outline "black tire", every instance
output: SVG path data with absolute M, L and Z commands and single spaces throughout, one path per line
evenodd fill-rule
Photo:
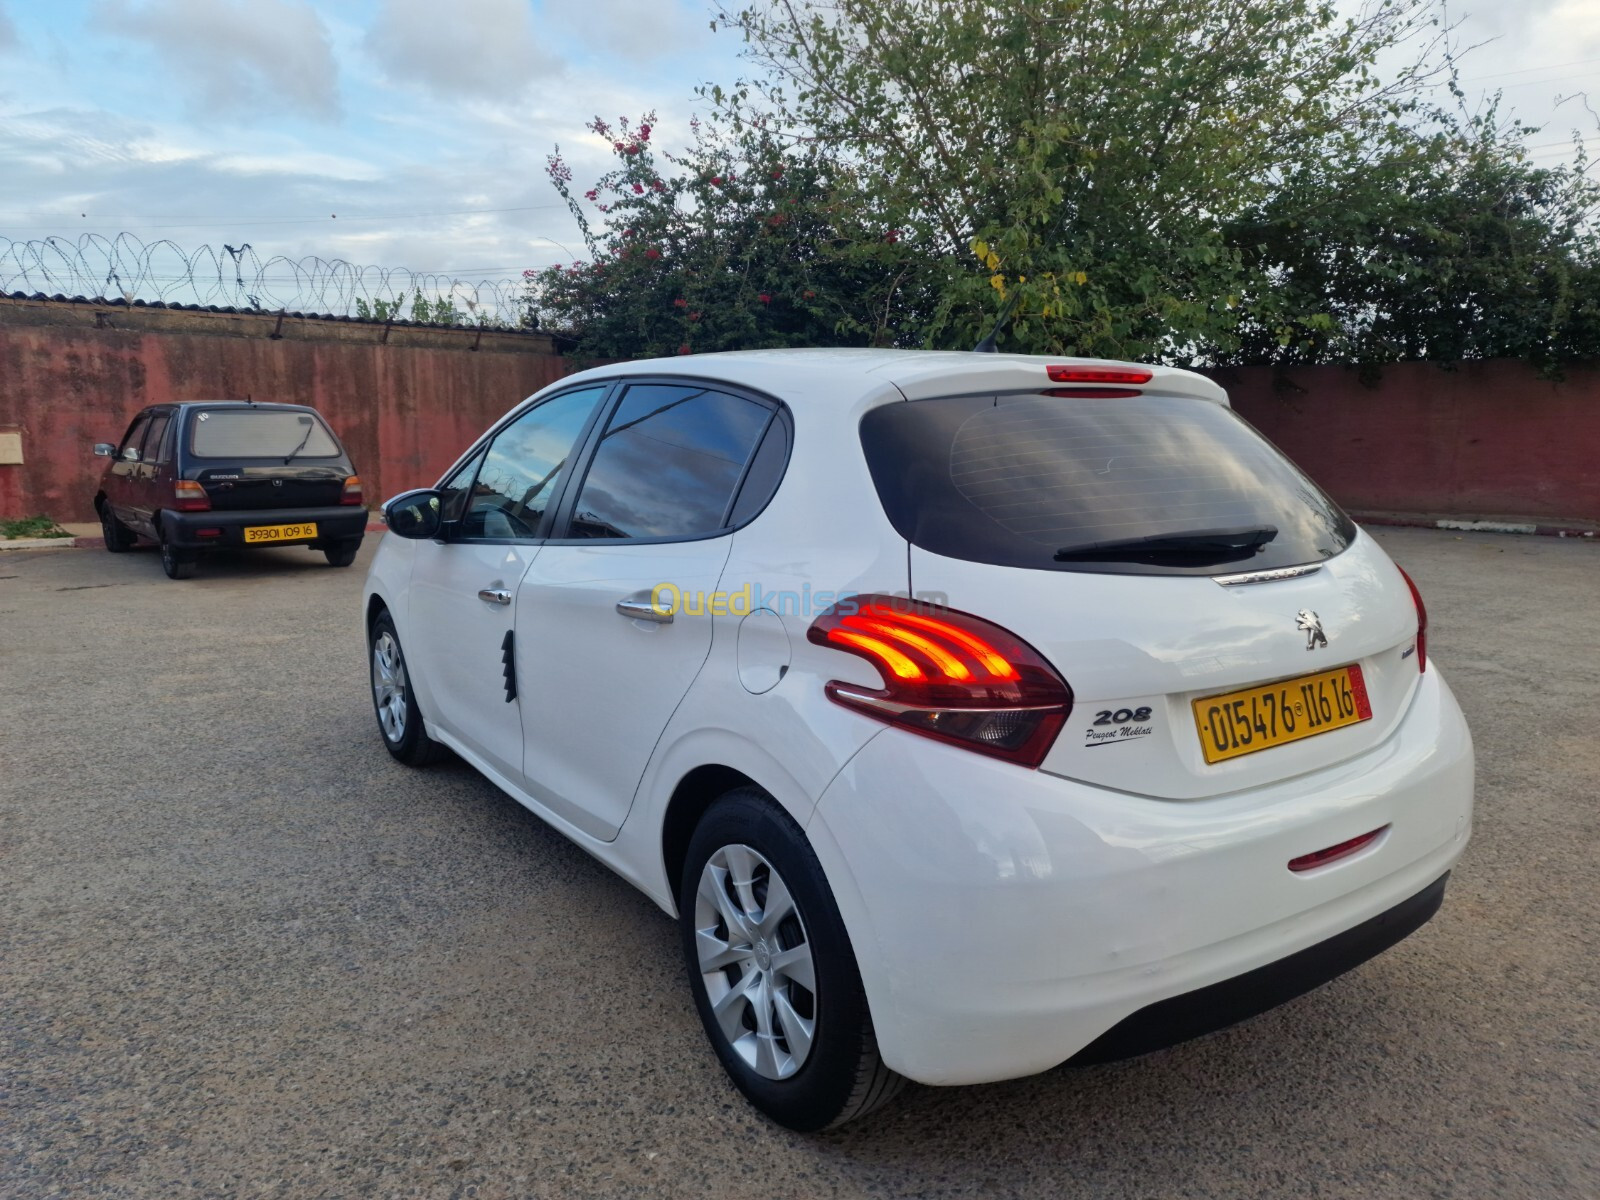
M 186 580 L 194 575 L 197 563 L 197 552 L 184 550 L 173 546 L 163 531 L 159 541 L 162 566 L 167 577 L 174 580 Z
M 800 828 L 776 802 L 755 786 L 733 789 L 709 807 L 691 838 L 678 895 L 682 945 L 692 992 L 708 1038 L 732 1081 L 756 1108 L 779 1124 L 804 1133 L 834 1127 L 866 1115 L 898 1095 L 907 1081 L 882 1063 L 854 953 L 822 868 Z M 702 876 L 709 861 L 752 850 L 763 862 L 752 874 L 751 893 L 766 911 L 772 872 L 779 876 L 792 901 L 795 924 L 780 923 L 760 940 L 761 953 L 752 966 L 731 965 L 711 973 L 714 987 L 720 972 L 734 993 L 749 970 L 751 985 L 759 984 L 764 970 L 776 995 L 781 991 L 790 1009 L 811 1015 L 813 1037 L 798 1068 L 784 1078 L 761 1073 L 734 1045 L 734 1040 L 752 1041 L 743 1034 L 732 1040 L 717 1020 L 700 960 L 701 920 L 712 939 L 755 945 L 733 935 L 726 917 L 697 915 Z M 789 953 L 802 942 L 809 949 L 815 990 L 782 981 L 774 954 Z M 772 1011 L 768 1028 L 785 1035 L 769 1056 L 794 1054 L 777 1011 Z M 729 1007 L 729 1013 L 743 1004 L 741 1029 L 755 1033 L 754 1004 L 744 999 Z M 715 905 L 707 899 L 707 912 L 715 913 Z
M 348 539 L 339 542 L 326 544 L 321 547 L 329 565 L 335 567 L 349 567 L 355 561 L 361 545 L 361 539 Z
M 394 758 L 412 767 L 421 767 L 439 761 L 449 753 L 446 747 L 428 736 L 410 682 L 409 670 L 391 616 L 385 611 L 373 622 L 369 635 L 369 672 L 374 710 L 380 734 L 387 749 Z M 392 647 L 393 659 L 398 665 L 398 696 L 392 694 L 388 705 L 380 701 L 380 650 L 387 638 Z
M 130 549 L 136 543 L 136 535 L 119 522 L 113 512 L 110 502 L 106 500 L 100 505 L 99 514 L 106 550 L 113 553 L 122 553 Z

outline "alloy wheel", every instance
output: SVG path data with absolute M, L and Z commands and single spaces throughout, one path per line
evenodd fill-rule
M 735 843 L 714 851 L 703 868 L 695 899 L 695 943 L 699 966 L 717 1027 L 735 1053 L 757 1074 L 776 1081 L 791 1077 L 806 1063 L 816 1036 L 816 974 L 810 941 L 790 891 L 769 861 L 750 846 Z
M 407 707 L 407 676 L 399 645 L 391 633 L 385 630 L 374 641 L 372 651 L 372 683 L 378 717 L 383 734 L 391 744 L 398 744 L 405 736 Z

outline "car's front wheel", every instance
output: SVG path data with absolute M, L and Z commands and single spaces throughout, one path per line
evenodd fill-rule
M 828 1128 L 865 1115 L 895 1096 L 906 1081 L 882 1063 L 854 954 L 822 869 L 803 833 L 783 809 L 756 787 L 743 787 L 725 794 L 704 814 L 691 840 L 679 894 L 680 929 L 693 993 L 706 1033 L 730 1077 L 754 1106 L 779 1123 L 802 1132 Z
M 105 547 L 109 552 L 118 553 L 125 552 L 136 543 L 136 535 L 119 521 L 115 516 L 110 501 L 106 500 L 101 505 L 99 513 Z
M 414 695 L 406 662 L 392 619 L 387 612 L 382 612 L 373 623 L 369 640 L 369 653 L 373 701 L 380 733 L 388 750 L 396 759 L 413 766 L 422 766 L 437 761 L 445 755 L 447 748 L 428 736 Z

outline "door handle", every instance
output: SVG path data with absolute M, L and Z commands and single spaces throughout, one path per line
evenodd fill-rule
M 477 596 L 481 600 L 500 605 L 509 605 L 512 600 L 512 594 L 509 590 L 487 588 L 478 590 Z
M 673 622 L 673 611 L 662 611 L 654 606 L 649 598 L 630 597 L 617 602 L 615 611 L 626 617 L 664 624 Z

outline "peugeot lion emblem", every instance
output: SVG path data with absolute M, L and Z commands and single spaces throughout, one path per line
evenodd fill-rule
M 1326 647 L 1328 643 L 1319 616 L 1314 611 L 1307 609 L 1301 609 L 1297 614 L 1297 628 L 1307 634 L 1306 650 L 1310 651 L 1320 646 Z

